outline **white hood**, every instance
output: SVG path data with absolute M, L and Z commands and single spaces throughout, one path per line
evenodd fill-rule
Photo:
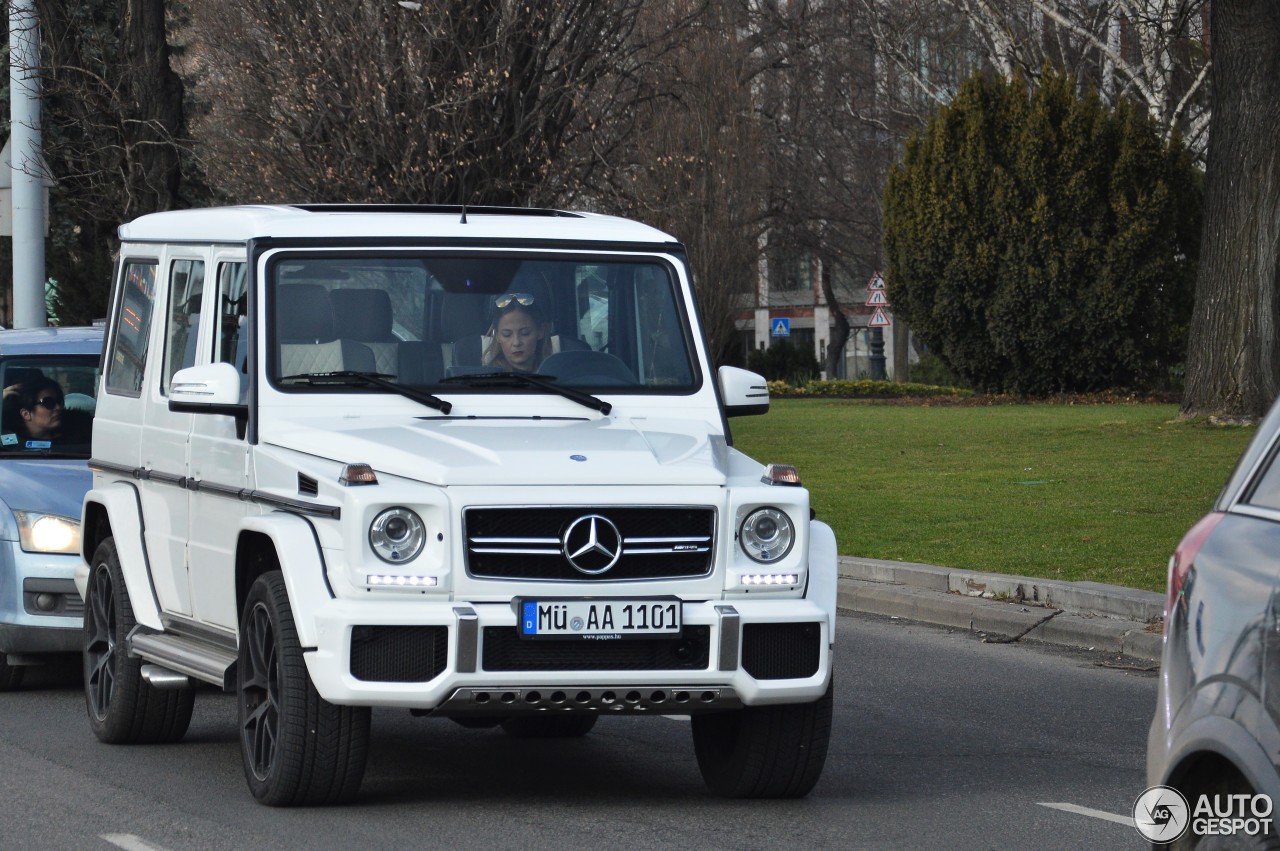
M 728 467 L 728 451 L 723 437 L 709 433 L 709 423 L 667 419 L 619 419 L 567 420 L 518 418 L 484 419 L 414 419 L 368 418 L 349 420 L 318 417 L 277 421 L 263 439 L 267 443 L 344 463 L 366 462 L 377 471 L 439 485 L 537 485 L 560 486 L 599 485 L 725 485 Z

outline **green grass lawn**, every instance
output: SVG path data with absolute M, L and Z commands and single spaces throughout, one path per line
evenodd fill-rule
M 841 554 L 1068 580 L 1088 580 L 1163 591 L 1168 558 L 1183 534 L 1211 505 L 1255 429 L 1177 421 L 1177 406 L 1152 404 L 1067 405 L 1031 404 L 967 407 L 873 405 L 851 400 L 774 400 L 768 415 L 731 420 L 736 447 L 760 461 L 796 464 L 819 518 L 833 525 Z

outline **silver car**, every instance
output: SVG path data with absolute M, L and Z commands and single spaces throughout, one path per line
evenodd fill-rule
M 1280 802 L 1280 403 L 1276 404 L 1262 423 L 1210 512 L 1185 535 L 1170 561 L 1165 636 L 1157 705 L 1148 740 L 1148 792 L 1163 805 L 1148 837 L 1164 848 L 1278 849 L 1275 806 Z
M 0 332 L 0 385 L 3 389 L 3 405 L 0 411 L 0 692 L 18 686 L 26 666 L 47 661 L 51 654 L 80 652 L 83 605 L 72 580 L 79 557 L 81 503 L 92 479 L 87 466 L 103 335 L 101 328 L 43 328 Z

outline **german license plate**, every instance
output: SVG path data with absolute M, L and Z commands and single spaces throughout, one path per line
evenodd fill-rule
M 609 640 L 643 637 L 677 637 L 682 629 L 682 607 L 678 598 L 641 598 L 636 599 L 522 599 L 519 603 L 521 637 L 530 639 Z

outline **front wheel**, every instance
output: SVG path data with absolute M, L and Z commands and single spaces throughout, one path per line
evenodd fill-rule
M 141 675 L 142 659 L 129 657 L 125 640 L 136 623 L 113 538 L 107 538 L 95 550 L 89 580 L 83 625 L 83 670 L 87 711 L 91 727 L 99 740 L 112 744 L 163 743 L 178 741 L 185 735 L 193 713 L 194 691 L 190 689 L 164 690 L 153 688 Z
M 696 757 L 706 785 L 716 794 L 740 798 L 801 798 L 809 793 L 821 775 L 829 745 L 833 700 L 830 684 L 824 696 L 814 703 L 751 707 L 731 711 L 692 715 L 691 724 Z
M 366 763 L 370 726 L 370 708 L 337 706 L 320 698 L 309 678 L 281 572 L 276 569 L 258 578 L 250 589 L 241 621 L 238 673 L 238 712 L 244 769 L 251 792 L 259 802 L 271 806 L 298 806 L 337 804 L 351 801 L 359 790 Z

